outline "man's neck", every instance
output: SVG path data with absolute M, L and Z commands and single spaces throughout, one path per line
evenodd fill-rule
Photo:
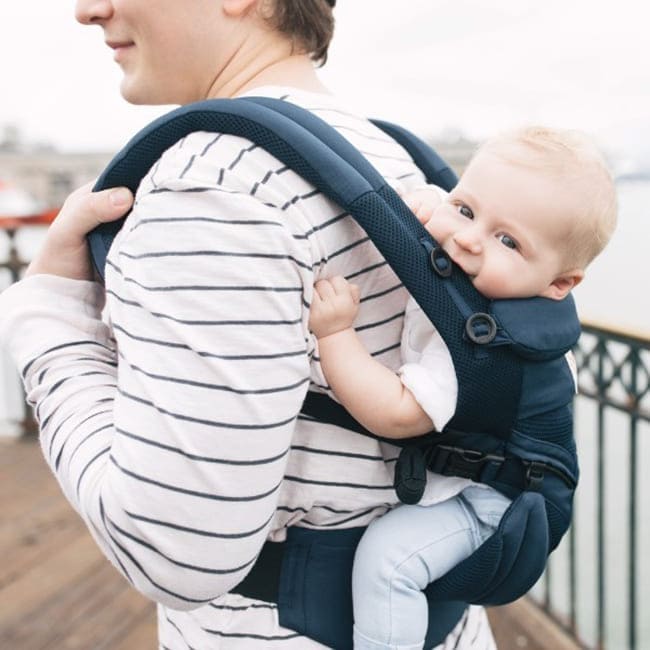
M 234 54 L 210 87 L 207 97 L 212 98 L 234 97 L 259 87 L 272 85 L 293 87 L 312 92 L 328 93 L 327 88 L 322 84 L 315 71 L 314 63 L 304 54 L 292 54 L 289 50 L 288 44 L 283 41 L 261 45 L 247 52 L 245 45 Z

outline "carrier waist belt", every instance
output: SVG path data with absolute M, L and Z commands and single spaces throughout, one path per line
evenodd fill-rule
M 353 624 L 351 579 L 354 554 L 365 528 L 361 527 L 331 530 L 315 530 L 293 526 L 288 528 L 286 542 L 266 542 L 250 573 L 232 592 L 249 598 L 278 604 L 279 621 L 282 626 L 300 633 L 336 650 L 353 650 L 352 631 Z M 425 647 L 431 647 L 441 643 L 458 622 L 467 606 L 465 602 L 430 602 L 429 621 Z

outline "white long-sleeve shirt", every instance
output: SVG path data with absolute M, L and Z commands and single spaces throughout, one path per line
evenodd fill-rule
M 407 293 L 363 231 L 349 215 L 260 147 L 240 137 L 197 131 L 167 150 L 141 183 L 134 207 L 110 252 L 106 272 L 106 305 L 102 316 L 103 290 L 96 284 L 49 276 L 32 276 L 6 290 L 0 298 L 0 335 L 16 358 L 40 425 L 43 452 L 65 493 L 108 558 L 137 589 L 159 603 L 159 635 L 161 648 L 251 648 L 258 647 L 307 648 L 318 645 L 278 626 L 277 608 L 226 593 L 244 578 L 266 538 L 281 541 L 289 525 L 325 528 L 364 526 L 397 502 L 391 483 L 396 450 L 370 438 L 299 416 L 306 389 L 327 390 L 307 323 L 314 281 L 340 274 L 360 285 L 362 300 L 356 328 L 368 350 L 390 368 L 398 369 L 401 330 Z M 422 176 L 401 147 L 331 96 L 274 88 L 254 93 L 281 96 L 313 110 L 353 142 L 392 184 L 406 188 L 422 182 Z M 493 643 L 482 608 L 471 608 L 449 643 L 481 649 Z

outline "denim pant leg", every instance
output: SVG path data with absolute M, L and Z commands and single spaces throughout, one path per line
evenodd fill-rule
M 422 590 L 472 553 L 492 533 L 492 528 L 479 522 L 473 510 L 460 495 L 444 502 L 429 506 L 400 506 L 374 521 L 364 534 L 356 552 L 353 573 L 353 597 L 355 621 L 354 634 L 354 646 L 356 650 L 375 650 L 386 649 L 415 650 L 423 647 L 428 621 L 428 606 Z

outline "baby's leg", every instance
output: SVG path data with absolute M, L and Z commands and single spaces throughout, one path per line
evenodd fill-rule
M 428 621 L 428 605 L 422 590 L 472 553 L 488 535 L 485 526 L 479 524 L 471 507 L 461 498 L 456 497 L 432 506 L 400 506 L 373 522 L 365 533 L 356 552 L 353 571 L 354 631 L 354 650 L 378 650 L 383 649 L 418 650 L 423 647 Z

